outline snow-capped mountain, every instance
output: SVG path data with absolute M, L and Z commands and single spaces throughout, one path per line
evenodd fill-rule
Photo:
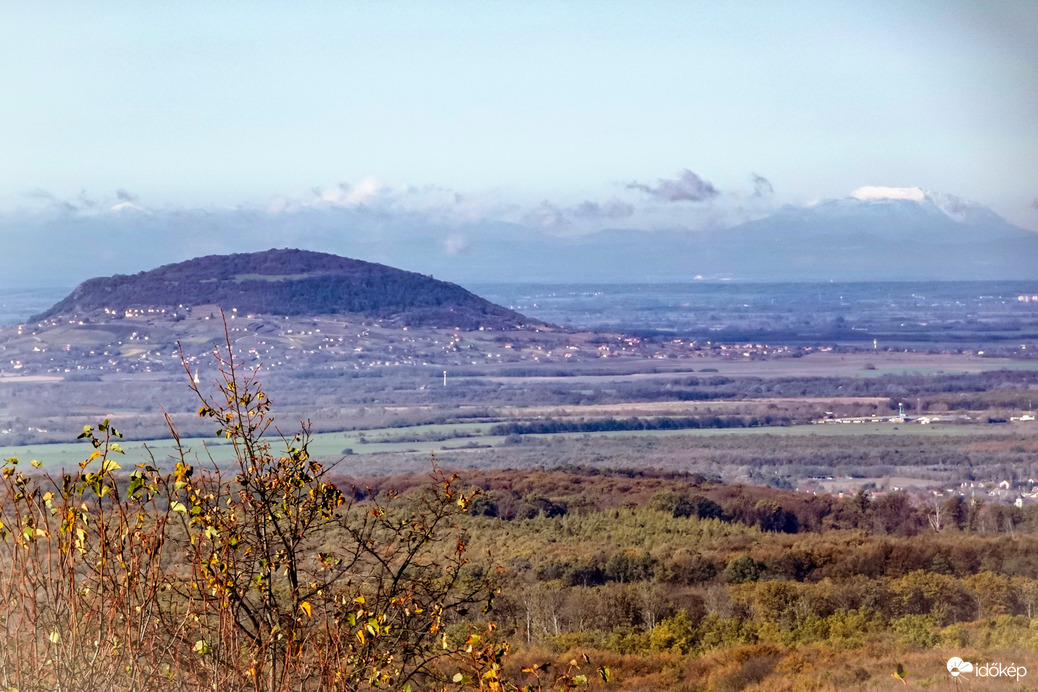
M 1016 227 L 984 206 L 952 195 L 929 192 L 916 188 L 891 188 L 869 187 L 856 190 L 850 196 L 805 206 L 789 206 L 768 217 L 704 235 L 697 250 L 689 257 L 692 273 L 707 276 L 727 275 L 749 279 L 793 280 L 842 279 L 846 280 L 971 279 L 1038 279 L 1038 233 Z
M 868 186 L 843 197 L 802 206 L 786 206 L 768 216 L 730 227 L 707 231 L 608 229 L 581 236 L 563 236 L 518 223 L 476 219 L 461 226 L 417 216 L 386 216 L 366 210 L 305 208 L 289 213 L 242 210 L 153 213 L 124 207 L 111 214 L 57 215 L 36 224 L 0 217 L 10 246 L 40 248 L 36 257 L 12 252 L 0 258 L 0 269 L 9 280 L 40 287 L 99 274 L 133 273 L 145 262 L 156 265 L 182 259 L 182 254 L 223 254 L 268 248 L 291 236 L 305 247 L 377 262 L 461 283 L 504 281 L 557 282 L 634 282 L 729 278 L 743 280 L 925 280 L 1016 279 L 1038 280 L 1038 233 L 1013 226 L 985 206 L 951 195 L 921 189 Z M 83 237 L 105 237 L 107 242 L 91 243 L 63 261 L 47 248 L 76 246 Z M 110 247 L 134 247 L 134 253 L 112 253 Z
M 986 207 L 949 194 L 930 192 L 917 188 L 862 187 L 845 198 L 829 200 L 806 206 L 787 206 L 774 215 L 729 229 L 735 233 L 767 232 L 780 234 L 792 242 L 803 236 L 817 237 L 858 236 L 864 239 L 896 241 L 922 241 L 943 243 L 1020 240 L 1038 236 L 1038 234 L 1015 227 Z
M 895 201 L 899 200 L 915 202 L 923 206 L 933 205 L 954 221 L 965 224 L 979 224 L 994 222 L 1006 224 L 1004 220 L 989 209 L 978 203 L 951 194 L 924 190 L 918 187 L 902 188 L 879 186 L 864 186 L 851 193 L 850 197 L 859 201 L 874 202 Z
M 606 230 L 572 239 L 530 234 L 499 243 L 489 234 L 471 247 L 465 259 L 469 267 L 494 271 L 479 280 L 577 281 L 600 282 L 680 281 L 694 278 L 785 281 L 852 280 L 939 280 L 1038 279 L 1038 233 L 1015 227 L 984 206 L 954 196 L 910 188 L 865 187 L 846 197 L 804 206 L 787 206 L 769 216 L 725 229 L 704 232 L 670 231 Z
M 855 191 L 851 196 L 861 200 L 879 200 L 884 198 L 895 199 L 901 194 L 910 195 L 910 199 L 924 206 L 934 205 L 952 220 L 965 225 L 985 229 L 989 232 L 1001 231 L 1009 234 L 1030 233 L 1012 225 L 990 209 L 976 202 L 947 193 L 928 191 L 917 188 L 864 187 Z
M 576 278 L 621 281 L 690 279 L 694 277 L 772 280 L 935 280 L 1038 279 L 1038 233 L 1015 227 L 985 206 L 951 195 L 910 188 L 862 187 L 846 197 L 803 206 L 787 206 L 772 215 L 725 229 L 700 233 L 678 232 L 605 231 L 575 240 L 565 255 Z M 555 268 L 550 255 L 529 258 L 539 272 Z

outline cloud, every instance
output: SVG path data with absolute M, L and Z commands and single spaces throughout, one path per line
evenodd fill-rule
M 1038 197 L 1037 197 L 1032 201 L 1031 206 L 1032 208 L 1038 210 Z
M 354 205 L 363 203 L 369 200 L 375 196 L 380 192 L 380 186 L 378 182 L 370 177 L 361 182 L 350 191 L 347 197 L 347 202 Z
M 636 181 L 627 184 L 626 188 L 642 191 L 663 202 L 675 202 L 686 201 L 697 202 L 704 201 L 717 197 L 720 193 L 710 181 L 705 181 L 692 171 L 685 169 L 674 179 L 658 179 L 658 185 L 654 187 L 640 183 Z
M 465 237 L 460 234 L 452 234 L 444 240 L 444 250 L 448 256 L 456 256 L 466 249 L 467 243 Z
M 568 197 L 521 198 L 501 189 L 459 190 L 442 185 L 392 186 L 369 179 L 354 183 L 335 183 L 298 193 L 227 206 L 188 207 L 173 205 L 142 207 L 133 193 L 121 188 L 93 198 L 85 191 L 52 192 L 41 188 L 18 194 L 22 199 L 13 210 L 0 209 L 0 226 L 14 245 L 34 247 L 39 261 L 9 260 L 0 270 L 17 273 L 32 285 L 70 285 L 95 275 L 135 272 L 206 254 L 259 251 L 275 247 L 294 246 L 379 262 L 414 271 L 460 277 L 486 272 L 485 257 L 512 257 L 514 249 L 529 244 L 558 248 L 560 241 L 609 229 L 695 231 L 724 227 L 765 215 L 772 205 L 772 197 L 751 197 L 749 192 L 723 193 L 687 170 L 675 177 L 625 189 L 615 183 L 613 190 Z M 85 257 L 77 242 L 84 237 L 96 238 Z M 711 199 L 709 204 L 673 204 L 661 202 Z M 134 253 L 109 253 L 111 246 L 134 247 Z M 21 266 L 46 266 L 48 273 L 22 271 Z
M 354 207 L 363 205 L 370 202 L 377 196 L 385 191 L 379 183 L 372 178 L 368 178 L 353 186 L 342 181 L 335 187 L 326 189 L 318 188 L 313 188 L 313 192 L 324 202 L 335 206 L 346 207 Z
M 646 230 L 698 230 L 728 226 L 765 215 L 772 204 L 772 185 L 765 177 L 754 174 L 751 178 L 759 193 L 725 194 L 690 170 L 685 170 L 670 178 L 659 179 L 650 185 L 637 182 L 619 184 L 622 190 L 605 197 L 549 198 L 520 202 L 503 195 L 501 190 L 461 190 L 439 184 L 392 186 L 370 178 L 355 184 L 345 182 L 311 188 L 310 194 L 295 198 L 289 197 L 269 201 L 261 207 L 274 215 L 292 214 L 306 210 L 311 213 L 362 214 L 366 219 L 405 223 L 414 228 L 433 228 L 460 230 L 472 224 L 512 224 L 553 234 L 572 236 L 618 227 Z M 448 249 L 442 235 L 436 244 L 439 249 Z M 675 202 L 704 202 L 711 204 L 671 204 Z M 452 243 L 451 251 L 460 250 Z
M 945 203 L 939 205 L 945 213 L 954 216 L 958 215 L 963 216 L 967 216 L 972 212 L 976 210 L 977 205 L 968 201 L 953 195 L 943 195 L 944 199 L 940 200 Z
M 79 217 L 104 216 L 110 213 L 119 213 L 129 211 L 152 212 L 147 208 L 141 205 L 139 196 L 123 188 L 119 188 L 112 194 L 97 196 L 90 195 L 85 188 L 81 188 L 78 194 L 66 197 L 60 196 L 42 188 L 36 188 L 21 194 L 21 198 L 30 201 L 18 210 L 18 213 L 39 214 L 45 216 L 55 216 L 67 222 L 70 217 Z M 176 209 L 166 209 L 171 213 L 176 213 Z
M 585 201 L 573 207 L 571 213 L 575 216 L 585 219 L 614 219 L 627 218 L 633 215 L 635 210 L 634 206 L 618 199 L 614 198 L 604 203 L 600 203 L 592 201 Z
M 63 215 L 72 215 L 80 212 L 80 207 L 71 201 L 60 199 L 50 192 L 41 188 L 36 188 L 22 194 L 22 196 L 37 203 L 34 207 L 53 210 Z
M 631 218 L 636 212 L 636 207 L 615 197 L 605 202 L 586 200 L 573 206 L 563 206 L 544 200 L 537 206 L 526 211 L 519 219 L 520 223 L 542 229 L 560 231 L 586 231 L 600 229 L 599 222 Z
M 0 210 L 0 227 L 16 219 L 25 228 L 75 229 L 118 236 L 118 242 L 125 245 L 140 242 L 139 238 L 179 237 L 194 254 L 232 250 L 247 237 L 254 248 L 295 244 L 334 251 L 376 253 L 375 260 L 388 261 L 394 255 L 391 246 L 402 238 L 421 238 L 423 252 L 444 258 L 469 255 L 482 245 L 484 234 L 505 233 L 574 237 L 613 228 L 643 230 L 694 231 L 728 226 L 767 214 L 771 197 L 725 194 L 687 169 L 672 178 L 645 185 L 636 182 L 599 197 L 537 198 L 520 201 L 500 189 L 462 190 L 437 184 L 392 186 L 369 178 L 354 183 L 342 182 L 312 188 L 301 194 L 285 195 L 223 207 L 143 206 L 137 194 L 124 188 L 94 197 L 84 190 L 62 193 L 40 188 L 22 192 L 20 206 L 8 211 Z M 756 173 L 752 179 L 762 191 L 771 188 Z M 710 204 L 672 204 L 664 202 L 712 200 Z
M 363 214 L 368 218 L 405 220 L 413 226 L 428 225 L 455 226 L 486 221 L 517 222 L 529 209 L 504 200 L 497 194 L 461 192 L 441 185 L 431 185 L 394 187 L 368 178 L 355 186 L 345 182 L 328 187 L 312 187 L 310 196 L 301 199 L 281 198 L 265 205 L 270 213 L 285 214 L 303 210 Z
M 29 207 L 39 210 L 47 210 L 56 211 L 66 215 L 88 213 L 96 211 L 103 211 L 98 200 L 88 195 L 85 189 L 81 189 L 78 195 L 72 199 L 62 199 L 48 191 L 41 188 L 36 188 L 22 194 L 23 198 L 34 201 Z
M 55 196 L 51 193 L 41 188 L 37 188 L 24 193 L 23 197 L 30 199 L 51 200 L 56 200 Z
M 762 197 L 774 194 L 774 187 L 768 179 L 756 173 L 752 173 L 751 178 L 754 185 L 754 197 Z
M 567 217 L 565 210 L 546 200 L 541 202 L 538 206 L 526 213 L 521 220 L 524 224 L 544 229 L 564 229 L 569 227 L 573 224 Z
M 98 205 L 98 201 L 88 195 L 86 189 L 81 189 L 78 199 L 81 208 L 90 209 L 96 208 Z

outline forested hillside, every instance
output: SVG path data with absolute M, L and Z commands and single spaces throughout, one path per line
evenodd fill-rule
M 490 616 L 516 645 L 528 652 L 523 660 L 570 658 L 578 651 L 611 665 L 616 690 L 699 690 L 888 689 L 896 661 L 910 661 L 914 681 L 942 684 L 949 678 L 942 665 L 950 656 L 1007 657 L 1024 666 L 1038 645 L 1038 508 L 989 504 L 954 495 L 929 502 L 901 493 L 834 498 L 749 486 L 724 485 L 702 477 L 641 471 L 578 468 L 554 471 L 470 473 L 463 480 L 480 488 L 463 523 L 472 549 L 489 552 L 501 569 L 500 594 Z M 374 495 L 423 483 L 421 475 L 365 481 Z
M 424 275 L 324 253 L 284 249 L 256 253 L 208 256 L 136 274 L 91 279 L 78 286 L 71 294 L 34 320 L 43 319 L 61 314 L 84 313 L 107 309 L 120 313 L 131 308 L 214 305 L 229 311 L 278 315 L 310 315 L 355 313 L 378 317 L 397 317 L 402 323 L 469 328 L 515 326 L 529 321 L 515 312 L 493 304 L 457 286 Z

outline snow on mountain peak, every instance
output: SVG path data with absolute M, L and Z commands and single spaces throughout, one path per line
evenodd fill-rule
M 875 186 L 864 186 L 854 191 L 851 196 L 861 201 L 882 200 L 905 200 L 921 202 L 927 198 L 927 194 L 920 187 L 901 188 L 897 187 Z
M 850 196 L 857 201 L 909 201 L 919 203 L 924 205 L 928 204 L 956 222 L 969 225 L 996 222 L 1004 225 L 1004 220 L 989 209 L 980 204 L 951 194 L 928 191 L 918 187 L 906 187 L 865 186 L 854 191 Z

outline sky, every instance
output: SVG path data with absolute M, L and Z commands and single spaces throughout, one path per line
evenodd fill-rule
M 248 219 L 279 217 L 277 238 L 289 245 L 307 242 L 305 223 L 323 210 L 351 209 L 381 223 L 450 226 L 496 222 L 574 235 L 611 227 L 699 230 L 729 226 L 781 207 L 846 196 L 862 186 L 920 187 L 977 201 L 1025 229 L 1038 230 L 1038 1 L 936 0 L 797 2 L 407 2 L 23 3 L 0 1 L 0 236 L 8 247 L 55 256 L 71 249 L 49 232 L 61 224 L 66 240 L 87 232 L 100 241 L 164 250 L 178 260 L 187 252 L 170 233 L 171 224 L 211 227 L 223 246 L 251 249 Z

